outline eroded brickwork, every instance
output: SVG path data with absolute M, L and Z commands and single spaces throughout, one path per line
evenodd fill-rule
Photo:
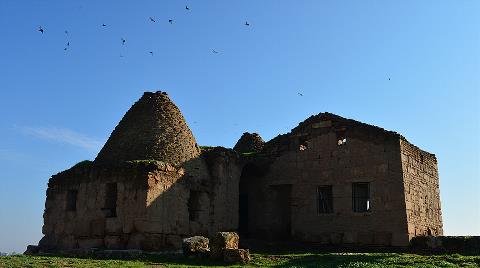
M 438 170 L 436 156 L 422 150 L 405 140 L 401 140 L 401 154 L 405 194 L 405 201 L 408 224 L 408 233 L 410 238 L 421 235 L 432 235 L 436 236 L 443 235 L 443 229 L 441 209 Z

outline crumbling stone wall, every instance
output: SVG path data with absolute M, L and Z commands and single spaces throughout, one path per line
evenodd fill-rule
M 400 141 L 401 147 L 401 155 L 404 185 L 405 191 L 405 201 L 408 226 L 408 233 L 410 238 L 417 236 L 426 235 L 440 236 L 443 235 L 443 227 L 440 201 L 439 180 L 436 156 L 422 150 L 403 139 Z
M 329 114 L 321 114 L 303 122 L 289 134 L 281 136 L 266 144 L 263 153 L 271 162 L 268 174 L 249 179 L 249 230 L 253 235 L 274 238 L 278 238 L 279 234 L 275 227 L 290 228 L 290 235 L 298 240 L 330 244 L 351 243 L 403 246 L 408 244 L 407 224 L 405 214 L 404 189 L 400 156 L 399 134 Z M 352 185 L 356 182 L 370 182 L 371 211 L 359 213 L 352 210 Z M 331 185 L 333 193 L 333 213 L 318 214 L 317 186 Z M 277 205 L 279 192 L 275 186 L 290 186 L 290 226 L 282 226 L 283 219 Z
M 218 231 L 235 230 L 237 226 L 238 214 L 236 208 L 238 204 L 238 183 L 240 175 L 240 168 L 237 162 L 238 156 L 234 151 L 218 148 L 205 155 L 188 161 L 180 168 L 164 162 L 147 160 L 127 162 L 110 165 L 90 163 L 80 165 L 51 177 L 48 187 L 43 232 L 45 236 L 39 244 L 44 250 L 72 250 L 93 248 L 159 250 L 181 248 L 181 242 L 183 238 L 199 234 L 207 236 Z M 108 183 L 117 185 L 116 208 L 114 213 L 105 208 Z M 75 210 L 68 211 L 68 191 L 76 191 Z

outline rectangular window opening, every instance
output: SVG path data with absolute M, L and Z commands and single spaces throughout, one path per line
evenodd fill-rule
M 332 187 L 331 185 L 328 185 L 324 186 L 318 186 L 317 188 L 318 208 L 318 214 L 334 213 L 333 212 L 333 202 Z
M 359 183 L 353 183 L 352 186 L 352 201 L 353 211 L 356 212 L 370 212 L 371 210 L 370 197 L 370 183 L 366 182 L 361 182 Z
M 69 190 L 67 193 L 67 197 L 66 202 L 67 200 L 66 206 L 66 210 L 69 211 L 76 211 L 77 207 L 76 205 L 77 201 L 78 190 Z
M 107 218 L 108 217 L 116 217 L 117 215 L 116 211 L 117 205 L 117 183 L 108 183 L 106 184 L 105 193 L 105 203 L 104 210 Z
M 200 213 L 201 209 L 200 200 L 201 192 L 199 191 L 195 191 L 191 190 L 190 193 L 187 206 L 188 206 L 189 218 L 190 221 L 197 221 L 199 218 Z

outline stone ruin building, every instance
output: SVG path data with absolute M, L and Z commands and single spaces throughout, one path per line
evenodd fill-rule
M 208 236 L 219 231 L 238 231 L 241 237 L 270 240 L 288 240 L 323 244 L 407 246 L 411 238 L 421 235 L 443 235 L 439 191 L 439 181 L 436 156 L 416 147 L 399 134 L 329 113 L 321 113 L 306 119 L 288 133 L 266 142 L 257 134 L 244 133 L 233 149 L 218 147 L 199 147 L 180 111 L 164 92 L 146 93 L 130 109 L 114 130 L 94 161 L 84 161 L 51 177 L 48 184 L 44 215 L 43 236 L 38 247 L 45 251 L 60 251 L 95 248 L 156 251 L 181 248 L 182 238 L 197 235 Z

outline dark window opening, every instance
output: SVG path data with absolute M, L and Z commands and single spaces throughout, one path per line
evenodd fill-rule
M 302 136 L 300 137 L 299 138 L 299 150 L 302 151 L 307 150 L 309 146 L 308 136 Z
M 69 190 L 67 193 L 67 197 L 66 202 L 67 200 L 66 206 L 66 210 L 69 211 L 76 211 L 77 196 L 78 192 L 77 190 Z
M 319 186 L 317 187 L 318 207 L 318 214 L 333 213 L 333 205 L 332 186 L 330 185 L 328 186 Z
M 361 182 L 363 183 L 353 183 L 352 186 L 352 201 L 353 211 L 356 212 L 370 212 L 371 208 L 370 199 L 370 190 L 369 183 Z
M 187 206 L 188 206 L 189 218 L 190 221 L 197 221 L 199 218 L 201 209 L 200 200 L 201 192 L 199 191 L 192 191 L 191 189 L 190 194 Z
M 424 161 L 424 157 L 421 153 L 420 155 L 420 163 L 423 163 Z
M 336 131 L 336 136 L 337 144 L 338 146 L 345 145 L 347 142 L 346 131 L 347 130 L 343 128 Z
M 105 205 L 103 210 L 104 210 L 106 217 L 116 217 L 117 215 L 116 211 L 117 205 L 117 183 L 108 183 L 107 185 L 106 183 L 105 194 Z

